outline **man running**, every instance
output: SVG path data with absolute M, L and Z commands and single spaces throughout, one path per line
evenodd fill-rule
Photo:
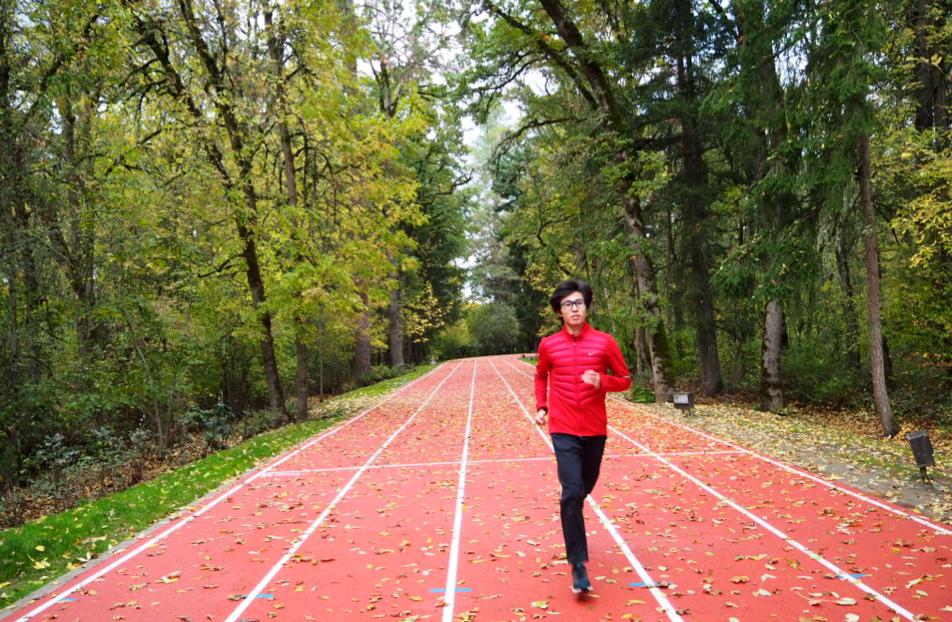
M 618 344 L 611 335 L 591 328 L 586 320 L 592 304 L 593 293 L 590 284 L 574 279 L 560 283 L 551 297 L 550 304 L 563 323 L 560 331 L 543 339 L 539 345 L 535 386 L 537 406 L 536 424 L 542 425 L 547 419 L 557 461 L 558 476 L 562 489 L 560 505 L 561 522 L 568 561 L 572 568 L 573 590 L 578 594 L 593 590 L 584 564 L 589 560 L 583 514 L 584 499 L 593 489 L 598 478 L 607 435 L 605 393 L 624 391 L 630 387 L 629 372 Z

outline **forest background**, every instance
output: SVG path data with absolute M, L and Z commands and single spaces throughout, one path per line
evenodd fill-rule
M 949 112 L 952 1 L 946 0 L 592 0 L 375 1 L 239 0 L 0 0 L 0 514 L 5 527 L 27 520 L 38 493 L 67 506 L 82 496 L 64 481 L 95 468 L 100 488 L 123 487 L 141 479 L 141 468 L 115 468 L 169 455 L 200 434 L 208 448 L 308 417 L 309 401 L 394 375 L 417 363 L 466 355 L 533 351 L 540 336 L 558 328 L 546 302 L 553 285 L 570 276 L 588 279 L 597 293 L 591 321 L 615 335 L 638 378 L 634 398 L 664 401 L 677 386 L 714 398 L 730 392 L 781 414 L 790 401 L 865 411 L 864 426 L 894 436 L 903 416 L 947 430 L 952 423 L 952 129 Z

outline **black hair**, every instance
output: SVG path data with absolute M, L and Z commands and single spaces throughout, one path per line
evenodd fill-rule
M 593 291 L 590 285 L 585 281 L 574 279 L 569 279 L 558 285 L 555 290 L 550 299 L 550 306 L 556 314 L 560 314 L 562 300 L 568 296 L 575 292 L 580 292 L 583 296 L 586 308 L 591 308 L 593 296 Z

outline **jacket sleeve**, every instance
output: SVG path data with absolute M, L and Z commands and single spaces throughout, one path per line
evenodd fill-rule
M 631 384 L 630 373 L 624 359 L 620 348 L 614 338 L 609 337 L 609 341 L 607 349 L 608 361 L 608 366 L 611 370 L 613 375 L 601 374 L 601 389 L 605 392 L 621 392 L 627 390 Z
M 548 410 L 547 394 L 548 380 L 551 364 L 544 341 L 539 344 L 535 378 L 536 411 L 543 409 Z

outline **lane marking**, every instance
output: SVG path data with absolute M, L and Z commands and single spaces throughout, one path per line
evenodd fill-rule
M 845 570 L 802 544 L 764 519 L 756 515 L 741 505 L 682 469 L 660 455 L 654 455 L 656 459 L 706 492 L 752 520 L 766 530 L 800 551 L 836 574 L 842 576 L 849 575 Z M 848 578 L 847 581 L 873 597 L 898 614 L 910 621 L 916 621 L 916 616 L 875 589 L 855 578 Z M 613 426 L 608 426 L 611 431 L 638 447 L 643 451 L 650 452 L 648 448 Z
M 453 613 L 455 605 L 455 595 L 457 591 L 458 564 L 462 526 L 463 502 L 465 494 L 465 483 L 472 425 L 473 408 L 476 382 L 476 375 L 478 364 L 474 361 L 464 440 L 459 472 L 457 498 L 454 512 L 453 533 L 449 558 L 446 583 L 444 590 L 444 603 L 442 618 L 444 622 L 453 622 Z
M 808 479 L 829 488 L 834 489 L 899 516 L 914 521 L 927 527 L 942 535 L 952 535 L 952 529 L 915 515 L 858 492 L 854 491 L 793 466 L 784 463 L 728 440 L 719 438 L 705 432 L 646 411 L 639 410 L 636 405 L 615 396 L 607 396 L 612 400 L 621 404 L 639 415 L 650 417 L 683 429 L 710 440 L 729 446 L 742 453 L 747 454 L 790 472 Z M 534 376 L 519 369 L 508 360 L 508 364 L 518 372 L 529 377 Z M 534 368 L 531 364 L 523 361 L 524 364 Z
M 261 593 L 287 562 L 316 530 L 350 490 L 361 476 L 367 471 L 369 467 L 389 445 L 417 416 L 427 405 L 447 380 L 464 364 L 460 362 L 433 390 L 414 412 L 375 452 L 367 461 L 338 492 L 334 499 L 327 505 L 321 513 L 299 537 L 295 539 L 289 549 L 249 593 L 249 596 Z M 246 598 L 225 620 L 225 622 L 236 622 L 241 614 L 253 603 L 254 598 Z
M 706 492 L 752 520 L 766 530 L 800 551 L 810 558 L 832 571 L 871 596 L 906 619 L 912 621 L 916 619 L 913 614 L 878 591 L 852 576 L 843 569 L 802 544 L 754 513 L 679 467 L 643 444 L 635 440 L 614 426 L 608 425 L 610 430 L 636 447 L 643 452 L 650 454 L 657 460 Z
M 453 591 L 457 593 L 463 593 L 472 592 L 474 588 L 466 587 L 457 587 Z M 446 588 L 430 588 L 430 593 L 446 593 Z
M 854 577 L 850 577 L 847 572 L 821 555 L 814 552 L 776 527 L 727 496 L 708 485 L 648 447 L 632 438 L 614 426 L 609 425 L 608 429 L 660 462 L 707 493 L 733 508 L 808 557 L 830 570 L 836 575 L 840 576 L 908 620 L 915 620 L 915 616 L 909 611 L 883 594 Z M 522 372 L 513 366 L 516 371 Z
M 242 488 L 319 441 L 332 435 L 371 412 L 382 404 L 446 366 L 444 363 L 386 396 L 355 417 L 339 424 L 318 437 L 291 451 L 286 455 L 265 467 L 249 478 L 240 482 L 211 501 L 199 510 L 182 519 L 124 555 L 68 589 L 52 597 L 46 602 L 18 618 L 16 622 L 24 622 L 41 613 L 58 602 L 66 602 L 65 597 L 97 580 L 109 572 L 125 563 L 143 551 L 151 547 L 216 506 L 222 501 L 238 492 Z
M 352 466 L 348 467 L 331 467 L 312 469 L 305 469 L 282 471 L 272 471 L 264 475 L 264 477 L 294 477 L 312 474 L 358 470 L 361 466 Z M 380 465 L 372 465 L 369 470 L 412 468 L 427 468 L 435 466 L 454 466 L 459 465 L 461 461 L 434 461 L 432 462 L 384 464 Z M 468 464 L 505 464 L 515 462 L 554 461 L 554 456 L 550 456 L 468 460 Z M 678 457 L 687 456 L 699 456 L 733 454 L 743 453 L 735 450 L 726 450 L 710 452 L 680 452 L 660 453 L 659 455 Z M 631 453 L 629 454 L 606 454 L 603 459 L 610 460 L 616 460 L 628 458 L 654 458 L 650 455 L 642 453 Z
M 672 622 L 683 621 L 676 609 L 661 591 L 617 530 L 615 526 L 591 495 L 585 499 L 593 509 L 603 525 L 618 545 L 638 575 L 646 585 L 651 593 L 659 604 L 661 608 Z M 551 441 L 533 420 L 529 412 L 506 379 L 502 375 L 491 359 L 491 365 L 505 385 L 531 425 L 554 453 Z
M 703 437 L 726 445 L 792 473 L 806 478 L 827 488 L 834 489 L 906 519 L 914 521 L 929 528 L 941 535 L 952 535 L 952 529 L 944 527 L 927 519 L 909 513 L 899 508 L 893 507 L 883 502 L 847 488 L 800 469 L 784 463 L 745 447 L 724 439 L 720 439 L 703 431 L 672 421 L 651 413 L 638 411 L 634 405 L 618 398 L 612 397 L 612 399 L 632 409 L 638 414 L 643 414 L 681 428 Z

